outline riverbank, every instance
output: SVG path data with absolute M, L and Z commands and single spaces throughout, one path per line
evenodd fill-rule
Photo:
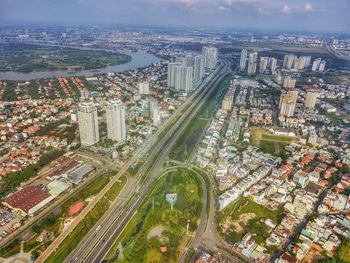
M 129 70 L 133 70 L 139 68 L 145 67 L 151 65 L 151 64 L 160 62 L 160 59 L 155 56 L 144 51 L 139 51 L 137 52 L 119 52 L 123 54 L 131 57 L 131 60 L 129 62 L 122 64 L 104 67 L 104 68 L 85 70 L 74 71 L 64 70 L 46 71 L 25 73 L 17 72 L 0 72 L 0 80 L 25 81 L 36 79 L 42 79 L 58 77 L 86 76 L 93 76 L 99 74 L 105 74 L 111 72 L 121 72 Z

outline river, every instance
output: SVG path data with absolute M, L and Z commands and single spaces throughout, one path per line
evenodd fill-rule
M 104 68 L 88 70 L 74 71 L 60 70 L 54 71 L 32 72 L 28 73 L 14 72 L 0 72 L 0 80 L 7 80 L 22 81 L 36 79 L 47 78 L 60 77 L 83 76 L 92 76 L 98 74 L 113 72 L 121 72 L 131 70 L 148 66 L 153 63 L 157 63 L 161 60 L 155 56 L 144 51 L 139 51 L 137 52 L 120 52 L 130 56 L 131 56 L 131 61 L 126 63 L 112 66 L 108 66 Z

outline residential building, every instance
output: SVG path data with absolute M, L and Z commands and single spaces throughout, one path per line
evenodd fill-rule
M 205 63 L 204 65 L 205 60 L 203 55 L 198 55 L 194 57 L 194 71 L 193 78 L 196 82 L 204 77 L 205 69 Z
M 280 110 L 280 114 L 289 117 L 294 115 L 295 108 L 297 100 L 298 95 L 298 91 L 292 90 L 294 91 L 291 91 L 285 92 L 281 94 L 279 106 Z
M 296 56 L 292 54 L 288 55 L 285 55 L 283 64 L 283 68 L 290 69 L 293 67 L 295 58 L 296 58 Z
M 318 71 L 321 63 L 321 58 L 317 58 L 319 59 L 315 59 L 312 66 L 312 71 Z
M 307 91 L 305 101 L 305 107 L 308 108 L 313 108 L 315 107 L 318 95 L 318 93 L 314 91 Z
M 248 68 L 247 72 L 249 75 L 253 75 L 256 74 L 257 62 L 258 53 L 256 52 L 252 53 L 250 53 L 248 59 Z
M 193 78 L 193 69 L 192 67 L 176 66 L 175 69 L 175 79 L 174 88 L 177 90 L 185 91 L 186 93 L 190 92 L 193 88 L 193 82 L 192 84 Z
M 322 60 L 319 65 L 319 69 L 317 69 L 321 72 L 325 71 L 326 63 L 326 61 Z
M 260 58 L 259 73 L 261 74 L 265 72 L 267 68 L 269 60 L 269 58 L 267 57 L 262 57 Z
M 181 66 L 181 63 L 179 62 L 170 62 L 172 63 L 168 63 L 168 67 L 167 80 L 168 88 L 174 88 L 175 86 L 175 71 L 176 67 Z
M 270 68 L 272 75 L 275 71 L 276 73 L 277 63 L 277 59 L 275 58 L 270 58 Z
M 108 138 L 118 142 L 120 142 L 126 139 L 126 129 L 125 114 L 125 110 L 124 106 L 120 101 L 112 100 L 107 105 L 106 111 L 107 121 L 107 134 Z
M 84 102 L 79 105 L 78 115 L 79 129 L 80 135 L 81 145 L 86 146 L 90 146 L 98 142 L 99 140 L 99 132 L 98 121 L 97 110 L 93 102 Z
M 218 61 L 218 49 L 215 47 L 203 47 L 202 49 L 202 53 L 204 56 L 205 64 L 205 68 L 211 70 L 215 69 Z
M 247 55 L 248 53 L 246 49 L 242 49 L 241 53 L 240 62 L 240 70 L 243 71 L 245 70 L 247 62 Z
M 150 94 L 149 83 L 147 82 L 140 82 L 142 83 L 138 83 L 139 93 L 139 95 L 148 95 Z

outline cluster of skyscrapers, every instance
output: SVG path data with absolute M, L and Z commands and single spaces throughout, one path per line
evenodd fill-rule
M 248 51 L 245 49 L 244 48 L 241 52 L 240 65 L 240 69 L 241 71 L 245 71 L 247 68 L 247 72 L 249 75 L 253 75 L 256 74 L 257 66 L 258 53 L 257 52 L 253 52 L 248 54 Z
M 281 95 L 279 104 L 280 114 L 289 117 L 293 116 L 296 106 L 298 95 L 298 91 L 294 90 L 290 90 L 288 91 L 283 91 Z M 318 95 L 318 94 L 317 90 L 313 89 L 307 89 L 306 92 L 304 104 L 305 108 L 310 109 L 316 108 L 315 107 L 317 101 Z
M 249 75 L 253 75 L 258 73 L 263 74 L 267 72 L 274 74 L 277 68 L 277 59 L 272 57 L 260 57 L 260 62 L 258 63 L 258 52 L 248 52 L 247 49 L 242 49 L 240 59 L 240 71 L 245 72 Z M 282 68 L 292 70 L 303 70 L 310 67 L 311 63 L 311 56 L 301 56 L 299 57 L 293 54 L 289 54 L 284 56 Z M 325 69 L 326 61 L 320 59 L 315 59 L 312 65 L 312 71 L 318 71 L 323 72 Z M 259 69 L 257 72 L 257 67 L 259 64 Z
M 89 102 L 84 102 L 79 105 L 78 116 L 79 128 L 80 134 L 80 138 L 82 146 L 91 146 L 97 143 L 100 139 L 99 134 L 99 129 L 97 109 L 93 102 L 91 101 Z M 126 130 L 125 111 L 125 107 L 120 101 L 112 100 L 107 103 L 106 109 L 107 127 L 107 137 L 117 142 L 120 142 L 126 139 Z
M 312 66 L 312 71 L 317 71 L 321 72 L 325 71 L 326 63 L 326 61 L 321 59 L 322 58 L 317 58 L 319 59 L 315 59 Z
M 241 53 L 240 62 L 240 71 L 246 71 L 248 75 L 253 75 L 257 73 L 258 56 L 258 52 L 254 52 L 248 53 L 247 49 L 242 49 Z M 277 65 L 277 59 L 276 59 L 272 57 L 262 57 L 260 58 L 259 69 L 259 73 L 263 74 L 264 73 L 269 69 L 272 74 L 276 71 Z
M 288 69 L 302 70 L 309 67 L 311 62 L 311 56 L 301 56 L 299 57 L 293 54 L 289 54 L 284 56 L 283 67 L 283 68 Z
M 170 62 L 168 65 L 168 76 L 167 83 L 169 88 L 174 88 L 175 90 L 182 91 L 188 93 L 193 90 L 193 81 L 197 82 L 203 78 L 205 73 L 205 69 L 211 70 L 215 69 L 218 61 L 218 49 L 214 47 L 203 47 L 202 54 L 194 56 L 178 57 L 175 60 L 175 62 Z

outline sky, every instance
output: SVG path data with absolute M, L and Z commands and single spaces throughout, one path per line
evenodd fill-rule
M 220 27 L 238 29 L 279 30 L 330 32 L 343 32 L 350 33 L 350 0 L 0 0 L 0 23 L 17 23 L 76 24 L 115 24 L 168 26 L 209 27 Z

